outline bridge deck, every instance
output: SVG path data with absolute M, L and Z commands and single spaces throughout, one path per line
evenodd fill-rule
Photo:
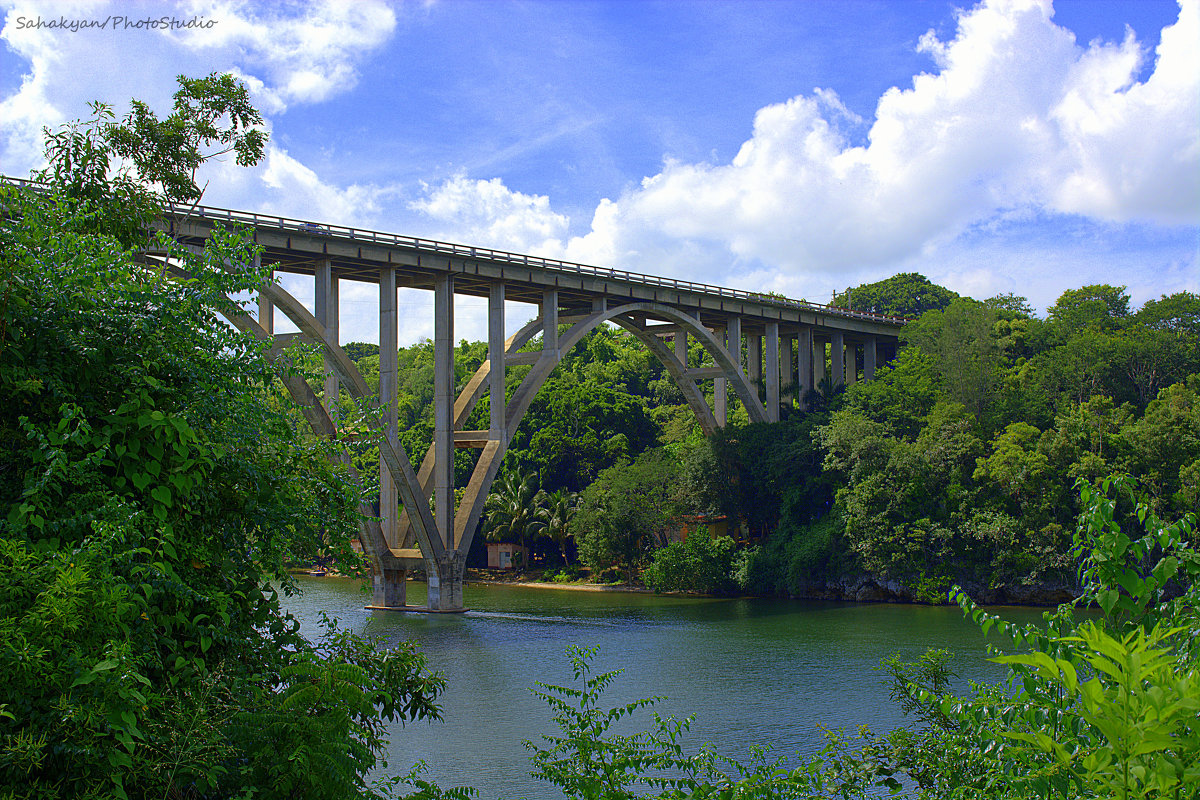
M 382 267 L 396 267 L 398 286 L 431 289 L 437 274 L 453 273 L 455 293 L 487 298 L 489 287 L 498 281 L 505 283 L 507 300 L 539 304 L 546 289 L 557 289 L 563 313 L 590 309 L 593 301 L 603 298 L 611 305 L 628 302 L 653 302 L 695 310 L 705 325 L 721 327 L 728 316 L 741 316 L 744 328 L 755 329 L 769 322 L 779 322 L 783 327 L 802 326 L 841 331 L 845 333 L 894 337 L 906 319 L 855 311 L 748 291 L 484 248 L 212 207 L 200 207 L 167 218 L 171 232 L 183 241 L 201 243 L 218 224 L 232 224 L 252 228 L 255 240 L 264 248 L 263 260 L 282 272 L 313 275 L 318 265 L 330 261 L 337 279 L 378 283 Z

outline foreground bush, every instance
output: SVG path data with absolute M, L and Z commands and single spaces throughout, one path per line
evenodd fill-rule
M 135 260 L 142 225 L 162 198 L 147 190 L 186 173 L 203 140 L 234 146 L 239 126 L 250 123 L 243 90 L 226 78 L 181 83 L 176 110 L 163 131 L 147 110 L 116 128 L 102 112 L 90 127 L 70 126 L 52 139 L 45 192 L 0 192 L 0 516 L 0 797 L 374 798 L 366 776 L 379 765 L 388 720 L 435 717 L 442 680 L 425 672 L 423 658 L 409 646 L 388 652 L 334 627 L 315 645 L 299 635 L 297 622 L 282 611 L 274 585 L 290 589 L 285 562 L 328 554 L 353 569 L 348 540 L 356 531 L 357 498 L 327 444 L 296 432 L 272 391 L 278 367 L 265 357 L 265 348 L 221 321 L 231 294 L 252 292 L 268 275 L 253 265 L 249 241 L 231 234 L 217 235 L 199 255 L 159 239 L 193 279 L 169 281 L 163 267 Z M 153 151 L 138 178 L 110 180 L 108 167 L 118 145 Z M 211 127 L 221 117 L 234 119 L 232 132 Z

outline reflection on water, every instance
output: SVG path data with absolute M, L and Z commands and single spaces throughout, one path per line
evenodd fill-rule
M 956 608 L 752 599 L 726 600 L 496 586 L 467 586 L 465 599 L 470 611 L 462 616 L 364 611 L 368 596 L 356 581 L 300 577 L 303 594 L 284 600 L 310 636 L 316 635 L 322 610 L 348 627 L 379 637 L 385 644 L 415 639 L 427 656 L 430 668 L 444 672 L 449 685 L 442 699 L 444 722 L 397 725 L 391 735 L 390 772 L 402 772 L 419 759 L 429 763 L 429 777 L 443 786 L 468 784 L 480 788 L 480 798 L 553 798 L 556 792 L 529 777 L 528 753 L 521 742 L 552 732 L 549 711 L 529 691 L 536 681 L 565 685 L 572 679 L 564 650 L 568 645 L 599 646 L 598 670 L 625 669 L 606 698 L 608 706 L 651 695 L 666 697 L 655 707 L 661 714 L 695 715 L 690 741 L 696 746 L 710 742 L 718 752 L 744 758 L 752 744 L 769 743 L 780 753 L 811 753 L 823 744 L 819 726 L 855 728 L 862 723 L 883 732 L 903 722 L 874 666 L 895 652 L 913 660 L 931 646 L 955 651 L 954 667 L 964 680 L 999 677 L 1000 669 L 984 660 L 981 637 Z M 1018 622 L 1040 618 L 1033 609 L 1008 609 L 1005 616 Z M 423 603 L 424 584 L 409 583 L 409 603 Z M 625 732 L 649 726 L 648 713 Z

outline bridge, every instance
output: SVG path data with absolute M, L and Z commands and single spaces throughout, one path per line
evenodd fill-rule
M 706 435 L 725 425 L 733 402 L 743 404 L 752 422 L 777 422 L 784 407 L 805 411 L 804 398 L 826 377 L 833 387 L 873 378 L 878 363 L 893 356 L 903 319 L 824 306 L 775 296 L 507 252 L 218 208 L 199 207 L 165 217 L 160 224 L 180 243 L 199 248 L 219 226 L 247 228 L 261 249 L 260 260 L 275 272 L 312 276 L 315 286 L 315 314 L 273 281 L 260 288 L 257 317 L 230 312 L 232 324 L 272 344 L 278 354 L 297 337 L 322 346 L 326 375 L 321 396 L 298 376 L 283 379 L 317 435 L 336 437 L 335 401 L 341 393 L 381 406 L 379 513 L 364 505 L 360 538 L 373 570 L 373 608 L 406 609 L 407 570 L 423 567 L 428 580 L 427 611 L 463 611 L 464 566 L 491 486 L 514 432 L 535 395 L 565 354 L 590 331 L 607 322 L 623 327 L 657 357 L 681 391 Z M 397 436 L 397 290 L 406 287 L 433 292 L 435 382 L 433 443 L 415 472 Z M 379 286 L 380 383 L 376 397 L 339 344 L 339 286 L 342 281 L 368 282 Z M 454 294 L 488 298 L 488 358 L 459 391 L 454 383 Z M 480 448 L 480 456 L 459 504 L 455 507 L 454 448 Z M 537 305 L 539 315 L 506 339 L 505 301 Z M 463 426 L 485 394 L 491 409 L 488 430 L 463 430 Z M 511 396 L 505 397 L 505 371 L 514 366 L 532 367 Z M 689 338 L 703 345 L 703 363 L 688 363 Z M 281 312 L 300 333 L 276 334 L 275 321 Z M 530 353 L 521 350 L 540 336 L 541 348 Z

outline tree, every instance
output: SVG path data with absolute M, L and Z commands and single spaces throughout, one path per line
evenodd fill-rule
M 157 189 L 168 203 L 198 201 L 204 190 L 196 184 L 197 171 L 207 161 L 233 152 L 238 166 L 252 166 L 261 159 L 267 139 L 259 113 L 250 103 L 248 90 L 242 82 L 231 75 L 215 73 L 197 80 L 178 75 L 179 90 L 175 93 L 172 113 L 162 121 L 143 101 L 133 100 L 131 110 L 121 123 L 104 125 L 103 134 L 113 156 L 125 160 L 139 184 Z
M 858 311 L 914 318 L 918 317 L 928 311 L 945 309 L 951 301 L 959 297 L 955 292 L 930 282 L 926 277 L 917 273 L 902 273 L 875 283 L 861 285 L 834 296 L 833 305 Z
M 577 543 L 580 559 L 594 569 L 622 564 L 630 574 L 648 550 L 666 545 L 670 519 L 677 513 L 678 463 L 668 451 L 660 448 L 645 452 L 632 463 L 622 463 L 602 471 L 596 480 L 581 493 L 579 507 L 569 527 Z
M 1107 332 L 1115 331 L 1130 316 L 1129 297 L 1125 292 L 1125 287 L 1116 287 L 1105 284 L 1099 284 L 1065 291 L 1048 311 L 1050 320 L 1068 336 L 1085 329 Z
M 558 546 L 565 565 L 571 563 L 567 553 L 566 543 L 570 536 L 570 526 L 577 510 L 579 499 L 578 493 L 560 489 L 553 493 L 539 492 L 537 498 L 538 533 L 549 538 Z
M 388 721 L 436 716 L 441 680 L 424 672 L 422 656 L 409 646 L 389 653 L 336 628 L 316 645 L 302 638 L 271 585 L 294 589 L 285 565 L 331 551 L 344 571 L 357 569 L 348 542 L 357 530 L 357 493 L 346 480 L 332 446 L 296 431 L 272 394 L 278 371 L 263 346 L 222 322 L 231 294 L 251 292 L 267 279 L 247 238 L 219 231 L 197 255 L 160 236 L 158 242 L 193 278 L 166 281 L 162 268 L 133 261 L 129 243 L 139 237 L 152 193 L 126 175 L 105 183 L 115 147 L 95 120 L 51 133 L 44 192 L 1 190 L 6 215 L 0 226 L 0 633 L 0 783 L 45 798 L 153 796 L 373 797 L 366 777 L 379 763 Z M 197 162 L 195 151 L 175 154 L 153 142 L 156 169 Z M 178 124 L 204 126 L 183 109 Z
M 978 418 L 988 410 L 999 378 L 999 353 L 992 329 L 998 318 L 996 310 L 970 299 L 960 298 L 950 302 L 944 311 L 935 310 L 926 312 L 920 319 L 906 326 L 901 335 L 904 341 L 921 349 L 934 357 L 944 390 L 950 399 L 962 404 Z
M 536 486 L 537 476 L 533 474 L 521 474 L 515 471 L 508 471 L 493 487 L 492 491 L 485 500 L 485 536 L 490 540 L 526 545 L 538 531 L 539 492 Z

